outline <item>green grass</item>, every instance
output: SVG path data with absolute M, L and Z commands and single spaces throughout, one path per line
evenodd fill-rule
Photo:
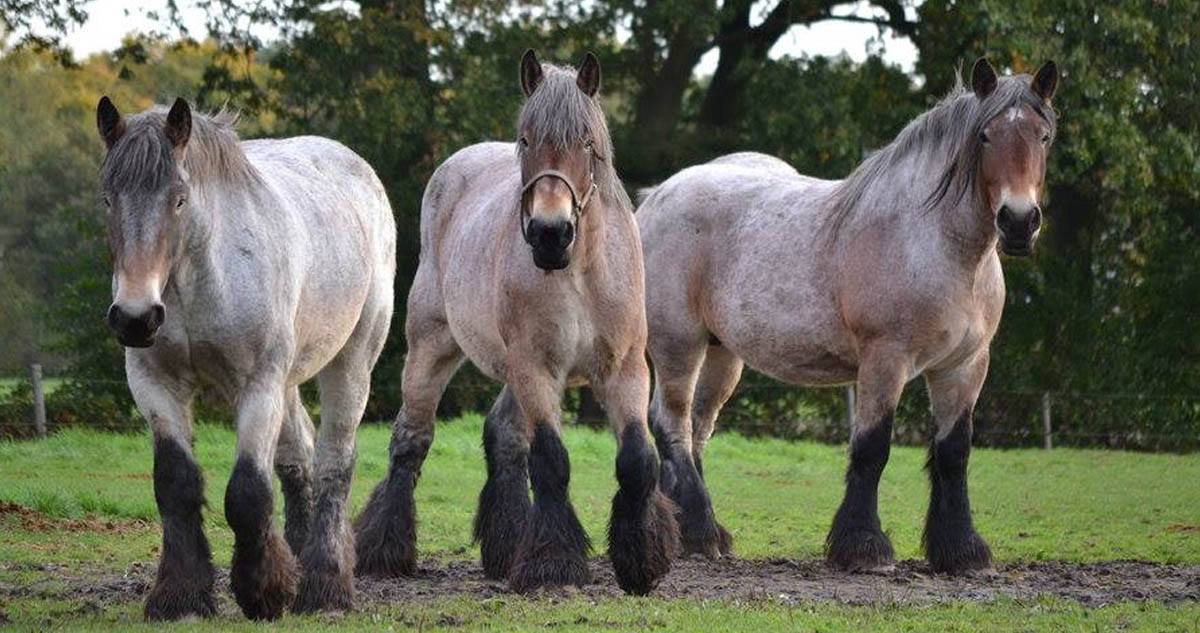
M 602 600 L 503 597 L 480 600 L 453 598 L 422 604 L 400 604 L 368 609 L 345 616 L 287 616 L 276 623 L 266 624 L 230 617 L 166 624 L 140 622 L 140 605 L 131 605 L 84 616 L 90 609 L 83 605 L 33 601 L 28 612 L 9 613 L 19 625 L 23 620 L 40 624 L 36 630 L 181 632 L 242 631 L 488 631 L 686 631 L 690 633 L 760 633 L 783 630 L 822 633 L 1008 633 L 1193 633 L 1200 629 L 1200 607 L 1126 603 L 1091 609 L 1057 600 L 984 604 L 953 604 L 923 608 L 893 606 L 856 607 L 828 604 L 786 604 L 771 602 L 725 603 L 689 600 L 668 601 L 651 598 L 629 598 Z
M 1200 532 L 1171 528 L 1198 524 L 1196 482 L 1200 480 L 1200 455 L 1162 455 L 1083 450 L 981 450 L 972 453 L 971 490 L 977 524 L 999 560 L 1055 559 L 1081 562 L 1117 559 L 1200 563 Z M 275 629 L 479 629 L 529 630 L 553 623 L 557 629 L 773 630 L 783 628 L 818 631 L 1106 631 L 1200 631 L 1200 607 L 1122 604 L 1093 610 L 1062 601 L 950 604 L 933 607 L 789 605 L 766 602 L 701 602 L 627 598 L 602 601 L 505 597 L 481 602 L 452 597 L 426 604 L 375 608 L 340 619 L 289 617 Z M 705 463 L 718 516 L 735 535 L 737 552 L 744 557 L 816 557 L 841 494 L 846 448 L 775 440 L 752 440 L 725 433 L 713 439 Z M 108 434 L 68 428 L 42 441 L 0 442 L 0 498 L 61 518 L 158 519 L 150 480 L 151 446 L 147 436 Z M 419 545 L 422 555 L 445 560 L 478 557 L 470 532 L 476 496 L 486 475 L 480 445 L 481 417 L 470 416 L 440 425 L 418 489 Z M 13 515 L 0 518 L 0 562 L 102 567 L 118 571 L 134 563 L 153 564 L 159 545 L 156 529 L 130 529 L 117 534 L 91 531 L 25 531 Z M 921 448 L 895 447 L 880 488 L 881 517 L 901 559 L 919 557 L 919 537 L 928 494 Z M 609 433 L 571 427 L 565 435 L 573 466 L 571 493 L 582 522 L 600 549 L 614 485 L 614 444 Z M 232 538 L 223 518 L 223 492 L 233 461 L 233 432 L 203 424 L 197 428 L 196 453 L 206 473 L 208 490 L 207 528 L 217 561 L 228 561 Z M 67 627 L 138 627 L 136 604 L 102 608 L 98 613 L 77 612 L 79 604 L 33 597 L 13 601 L 0 597 L 0 611 L 19 622 L 51 621 Z M 359 432 L 359 467 L 351 498 L 355 513 L 386 470 L 388 427 L 368 424 Z M 242 630 L 260 626 L 224 619 L 219 629 Z M 0 581 L 22 582 L 16 567 L 0 573 Z M 184 624 L 178 630 L 212 630 L 210 623 Z
M 1198 524 L 1196 482 L 1200 480 L 1200 455 L 1143 454 L 1094 450 L 975 450 L 972 454 L 970 487 L 977 525 L 1000 560 L 1043 560 L 1088 561 L 1134 559 L 1163 562 L 1200 562 L 1200 532 L 1171 528 Z M 745 557 L 817 557 L 842 492 L 845 447 L 755 439 L 722 433 L 713 440 L 704 462 L 718 516 L 735 535 L 738 554 Z M 41 441 L 0 442 L 0 500 L 15 502 L 56 517 L 157 518 L 150 478 L 151 446 L 146 436 L 107 434 L 72 427 Z M 480 444 L 481 417 L 472 416 L 440 425 L 418 489 L 421 552 L 444 559 L 474 557 L 470 529 L 476 496 L 486 477 Z M 919 540 L 928 494 L 921 448 L 895 447 L 879 489 L 882 521 L 901 558 L 919 558 Z M 570 427 L 565 435 L 573 466 L 571 493 L 585 528 L 601 544 L 614 485 L 614 445 L 609 433 Z M 233 459 L 233 431 L 203 424 L 197 428 L 196 452 L 208 478 L 209 528 L 220 546 L 229 535 L 223 520 L 223 492 Z M 359 465 L 351 502 L 354 512 L 361 508 L 372 486 L 386 474 L 388 427 L 367 424 L 359 431 Z M 0 546 L 0 558 L 21 554 Z

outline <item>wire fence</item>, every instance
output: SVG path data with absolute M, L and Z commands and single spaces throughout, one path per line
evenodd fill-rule
M 1097 447 L 1157 451 L 1200 451 L 1200 394 L 1184 394 L 984 389 L 974 412 L 974 444 L 982 446 L 1015 447 Z M 144 424 L 131 408 L 126 384 L 123 380 L 76 378 L 48 380 L 35 365 L 28 379 L 0 384 L 0 437 L 37 437 L 64 426 L 83 426 L 114 430 L 144 429 Z M 837 443 L 848 441 L 853 425 L 854 388 L 817 389 L 782 385 L 755 377 L 744 382 L 725 405 L 717 421 L 717 431 Z M 448 386 L 437 413 L 442 420 L 473 412 L 485 413 L 499 391 L 499 386 L 477 374 L 468 372 Z M 922 444 L 928 442 L 934 429 L 924 389 L 909 388 L 899 407 L 893 425 L 897 444 Z M 563 403 L 564 421 L 598 427 L 607 425 L 606 414 L 588 389 L 569 389 Z M 375 385 L 366 420 L 390 421 L 400 397 L 398 385 Z M 203 397 L 196 417 L 209 420 L 230 420 L 229 410 Z M 315 387 L 307 387 L 301 391 L 319 418 Z

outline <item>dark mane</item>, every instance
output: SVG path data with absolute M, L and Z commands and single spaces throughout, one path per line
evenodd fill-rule
M 592 139 L 595 153 L 598 158 L 595 175 L 598 190 L 605 201 L 632 213 L 632 204 L 615 171 L 612 143 L 604 114 L 597 99 L 587 95 L 576 85 L 576 71 L 572 68 L 543 63 L 543 81 L 525 102 L 518 119 L 518 129 L 536 130 L 538 137 L 546 139 L 560 149 L 583 145 L 586 140 Z
M 126 117 L 126 131 L 107 154 L 101 167 L 100 178 L 102 186 L 107 190 L 134 190 L 152 191 L 171 184 L 177 176 L 179 167 L 173 157 L 172 146 L 164 131 L 167 111 L 165 107 L 157 106 L 140 113 Z M 181 166 L 193 184 L 218 179 L 245 183 L 257 178 L 257 173 L 242 151 L 235 127 L 237 118 L 235 114 L 223 110 L 214 114 L 193 113 L 191 131 Z
M 869 187 L 885 173 L 901 162 L 915 155 L 938 159 L 942 165 L 936 185 L 923 204 L 928 211 L 944 205 L 956 206 L 976 191 L 982 147 L 980 133 L 986 124 L 1006 109 L 1018 105 L 1027 105 L 1048 122 L 1053 137 L 1056 120 L 1054 110 L 1032 91 L 1030 75 L 1016 75 L 1000 79 L 994 92 L 981 101 L 957 78 L 955 87 L 941 102 L 909 123 L 891 143 L 865 159 L 833 192 L 834 208 L 831 218 L 835 231 L 853 211 Z

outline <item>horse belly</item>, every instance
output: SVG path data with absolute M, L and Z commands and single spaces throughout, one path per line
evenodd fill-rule
M 828 386 L 854 382 L 857 374 L 857 363 L 843 352 L 839 352 L 829 343 L 803 339 L 798 336 L 764 336 L 762 343 L 740 349 L 731 346 L 732 351 L 740 357 L 753 369 L 785 383 L 814 386 Z
M 853 381 L 858 371 L 852 336 L 840 319 L 831 297 L 806 281 L 816 273 L 802 274 L 791 280 L 780 278 L 776 272 L 761 270 L 761 261 L 756 259 L 747 265 L 732 267 L 710 292 L 710 329 L 718 339 L 752 368 L 789 384 L 830 385 Z M 812 263 L 802 258 L 785 270 L 816 270 Z

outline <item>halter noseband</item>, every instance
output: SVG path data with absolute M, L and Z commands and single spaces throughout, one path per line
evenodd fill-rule
M 533 187 L 543 178 L 554 178 L 562 182 L 567 188 L 571 196 L 572 201 L 573 219 L 576 224 L 584 212 L 597 188 L 595 180 L 593 163 L 592 169 L 589 170 L 589 185 L 585 193 L 581 196 L 566 174 L 558 169 L 545 169 L 537 173 L 522 185 L 520 201 L 520 226 L 523 238 L 528 243 L 527 225 L 525 218 L 528 214 L 524 202 L 525 198 Z M 596 160 L 596 154 L 589 148 L 588 150 L 592 161 Z

